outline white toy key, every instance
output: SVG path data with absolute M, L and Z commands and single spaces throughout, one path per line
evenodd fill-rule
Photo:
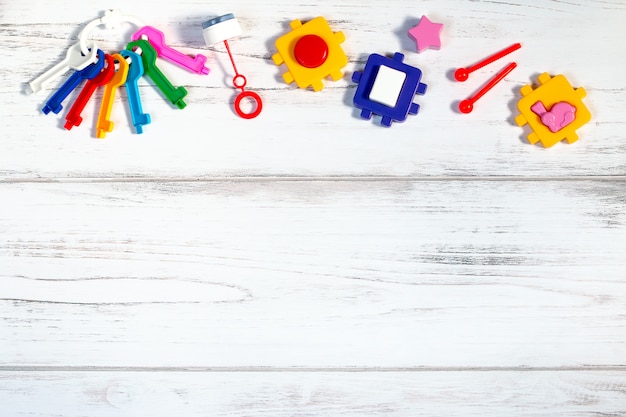
M 93 63 L 97 60 L 97 46 L 92 45 L 88 55 L 82 55 L 80 42 L 69 47 L 65 58 L 60 62 L 47 71 L 30 82 L 29 83 L 25 90 L 26 94 L 36 93 L 40 91 L 54 80 L 62 75 L 70 69 L 81 70 Z

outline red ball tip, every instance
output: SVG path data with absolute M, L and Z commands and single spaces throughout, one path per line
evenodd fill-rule
M 459 109 L 461 112 L 466 114 L 471 112 L 473 109 L 473 103 L 470 101 L 466 99 L 466 100 L 461 101 L 459 105 Z
M 460 82 L 463 82 L 467 80 L 469 75 L 468 71 L 464 68 L 460 68 L 456 70 L 454 74 L 455 79 Z

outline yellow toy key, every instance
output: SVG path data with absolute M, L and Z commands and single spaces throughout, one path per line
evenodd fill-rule
M 105 88 L 100 109 L 97 123 L 96 134 L 97 138 L 104 138 L 107 132 L 111 132 L 113 130 L 114 124 L 110 119 L 114 99 L 116 90 L 126 82 L 129 69 L 128 63 L 122 55 L 118 54 L 113 54 L 112 56 L 114 60 L 115 68 L 115 73 Z

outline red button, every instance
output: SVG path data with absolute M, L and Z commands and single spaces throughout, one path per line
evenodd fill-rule
M 294 50 L 295 58 L 299 64 L 307 68 L 315 68 L 321 66 L 326 60 L 328 56 L 328 47 L 325 41 L 317 35 L 310 34 L 304 36 L 297 41 Z

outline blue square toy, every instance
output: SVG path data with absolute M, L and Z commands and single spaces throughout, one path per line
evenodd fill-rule
M 408 114 L 417 114 L 420 106 L 412 101 L 416 94 L 421 95 L 425 94 L 428 85 L 420 82 L 422 74 L 421 69 L 402 63 L 404 57 L 403 53 L 395 52 L 393 59 L 377 54 L 370 54 L 363 72 L 357 71 L 352 74 L 352 81 L 358 84 L 353 101 L 355 107 L 362 109 L 361 118 L 368 120 L 375 114 L 382 116 L 381 125 L 388 127 L 394 122 L 401 122 L 405 120 Z

